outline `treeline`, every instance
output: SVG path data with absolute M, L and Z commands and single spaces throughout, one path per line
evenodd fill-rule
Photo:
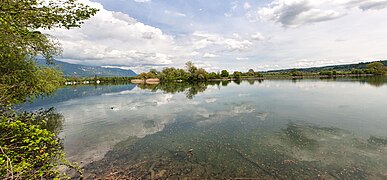
M 97 76 L 93 77 L 65 77 L 65 82 L 63 83 L 67 85 L 72 84 L 70 85 L 79 84 L 115 84 L 119 83 L 120 84 L 125 83 L 129 83 L 130 81 L 131 80 L 135 78 L 136 77 L 100 77 Z
M 255 72 L 252 68 L 246 72 L 242 72 L 236 71 L 231 74 L 226 70 L 223 70 L 219 72 L 207 72 L 205 69 L 196 67 L 193 63 L 189 61 L 185 65 L 185 69 L 171 67 L 167 67 L 160 71 L 155 70 L 157 69 L 152 69 L 148 72 L 144 72 L 138 75 L 137 78 L 142 79 L 148 79 L 157 78 L 161 81 L 165 82 L 176 81 L 193 82 L 200 81 L 204 81 L 220 79 L 231 79 L 229 78 L 239 79 L 245 77 L 263 77 L 259 72 Z
M 286 76 L 298 77 L 303 76 L 331 76 L 329 77 L 339 76 L 368 75 L 382 75 L 386 74 L 387 70 L 387 66 L 386 66 L 381 62 L 373 62 L 368 64 L 362 69 L 357 69 L 355 68 L 347 70 L 340 70 L 330 69 L 320 68 L 320 71 L 314 72 L 309 71 L 305 71 L 305 69 L 299 69 L 285 70 L 273 71 L 263 72 L 262 74 L 264 77 L 279 76 L 277 77 Z
M 167 67 L 160 71 L 155 70 L 157 69 L 152 69 L 148 72 L 144 72 L 138 75 L 136 78 L 145 80 L 146 79 L 158 79 L 162 82 L 198 82 L 216 80 L 236 80 L 253 78 L 260 79 L 274 77 L 284 77 L 291 76 L 289 77 L 306 76 L 327 76 L 350 75 L 358 75 L 365 74 L 382 75 L 386 74 L 387 68 L 383 63 L 379 62 L 374 62 L 367 64 L 365 69 L 353 69 L 346 71 L 339 71 L 331 69 L 323 69 L 319 72 L 305 72 L 299 69 L 293 69 L 289 71 L 267 72 L 257 72 L 252 69 L 250 69 L 246 72 L 235 71 L 231 74 L 229 71 L 225 70 L 218 72 L 207 72 L 205 69 L 196 67 L 193 63 L 189 61 L 185 65 L 185 69 L 171 67 Z
M 329 71 L 333 72 L 334 71 L 338 72 L 347 73 L 351 72 L 353 70 L 364 70 L 368 69 L 368 65 L 373 63 L 378 62 L 384 65 L 385 66 L 387 66 L 387 60 L 382 60 L 384 61 L 366 62 L 355 64 L 336 65 L 330 66 L 317 67 L 305 68 L 297 68 L 296 70 L 305 74 L 314 73 L 312 74 L 317 73 L 325 71 Z M 267 71 L 267 73 L 290 73 L 295 70 L 293 69 L 284 69 L 280 70 L 277 70 Z
M 340 75 L 355 74 L 353 75 L 369 74 L 378 75 L 382 75 L 386 74 L 387 68 L 383 63 L 379 62 L 373 62 L 366 65 L 366 68 L 362 69 L 358 69 L 354 68 L 348 71 L 344 71 L 328 70 L 324 70 L 319 73 L 321 75 L 327 75 L 329 76 Z

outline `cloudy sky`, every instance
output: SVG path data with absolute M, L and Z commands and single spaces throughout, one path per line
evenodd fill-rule
M 80 0 L 85 3 L 100 9 L 98 13 L 84 24 L 82 28 L 70 30 L 53 30 L 46 32 L 56 37 L 61 42 L 63 49 L 63 55 L 57 59 L 72 63 L 103 66 L 129 68 L 138 72 L 145 71 L 152 67 L 160 70 L 165 66 L 183 67 L 185 62 L 192 61 L 198 66 L 210 71 L 217 71 L 223 69 L 246 71 L 251 68 L 255 70 L 263 70 L 317 66 L 387 59 L 387 0 L 245 0 Z

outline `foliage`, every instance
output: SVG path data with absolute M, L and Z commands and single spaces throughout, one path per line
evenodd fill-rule
M 162 71 L 157 74 L 157 77 L 162 81 L 172 81 L 183 80 L 185 81 L 189 79 L 189 75 L 186 71 L 182 69 L 170 68 L 164 68 Z
M 196 70 L 193 77 L 192 77 L 194 80 L 203 81 L 207 80 L 208 76 L 208 74 L 205 69 L 201 68 L 200 68 Z
M 242 74 L 242 73 L 238 71 L 234 71 L 233 76 L 234 78 L 239 79 L 241 78 Z
M 86 5 L 81 4 L 74 0 L 51 0 L 47 1 L 43 0 L 2 0 L 0 4 L 1 9 L 0 14 L 0 39 L 1 57 L 2 62 L 7 60 L 10 61 L 16 59 L 23 59 L 40 55 L 44 56 L 48 60 L 52 60 L 52 57 L 60 52 L 58 44 L 48 36 L 38 31 L 40 29 L 65 28 L 69 29 L 74 27 L 78 27 L 82 24 L 84 20 L 89 18 L 96 13 L 97 10 Z
M 36 66 L 34 62 L 30 60 L 26 60 L 21 58 L 16 58 L 16 59 L 4 61 L 0 64 L 0 105 L 13 104 L 19 103 L 24 101 L 28 98 L 32 99 L 36 96 L 49 94 L 59 87 L 63 80 L 62 77 L 62 73 L 53 69 L 49 68 Z
M 25 101 L 28 98 L 32 99 L 35 96 L 50 93 L 58 85 L 61 78 L 61 73 L 56 72 L 52 69 L 36 67 L 35 57 L 39 55 L 43 56 L 48 63 L 52 62 L 54 55 L 58 55 L 61 51 L 58 43 L 49 36 L 40 32 L 39 29 L 68 28 L 79 27 L 82 22 L 95 14 L 97 10 L 85 5 L 79 3 L 74 0 L 61 0 L 51 1 L 37 0 L 33 1 L 29 0 L 2 0 L 0 4 L 0 66 L 0 104 L 4 105 L 9 104 L 13 104 Z
M 208 74 L 208 79 L 220 79 L 221 78 L 219 73 L 212 72 Z
M 366 74 L 366 72 L 360 69 L 352 69 L 351 72 L 351 74 Z
M 349 71 L 339 71 L 334 68 L 327 69 L 321 68 L 297 69 L 274 71 L 265 72 L 263 73 L 250 69 L 246 72 L 234 71 L 231 77 L 237 80 L 261 77 L 287 77 L 292 76 L 296 77 L 309 76 L 316 76 L 320 75 L 325 76 L 331 76 L 355 74 L 385 74 L 386 70 L 386 66 L 382 66 L 384 62 L 387 64 L 387 61 L 383 61 L 379 62 L 371 63 L 368 65 L 369 69 L 352 69 Z M 165 68 L 160 72 L 152 68 L 148 73 L 141 73 L 137 78 L 145 79 L 157 77 L 162 82 L 169 82 L 182 81 L 193 82 L 215 80 L 219 80 L 223 78 L 228 78 L 231 76 L 227 70 L 223 70 L 219 73 L 213 72 L 207 72 L 205 69 L 197 67 L 190 61 L 186 63 L 185 69 L 182 69 L 170 67 Z M 348 67 L 351 65 L 340 65 L 336 67 Z M 316 72 L 313 71 L 319 69 L 322 71 Z M 364 63 L 358 66 L 365 64 Z
M 379 62 L 374 62 L 367 65 L 368 71 L 369 69 L 371 73 L 377 75 L 384 75 L 386 73 L 387 69 L 387 68 L 383 63 Z
M 248 78 L 262 77 L 262 74 L 260 72 L 256 72 L 252 69 L 250 69 L 246 72 L 234 71 L 233 76 L 235 79 Z
M 184 65 L 186 65 L 186 69 L 187 71 L 190 75 L 194 75 L 198 68 L 195 66 L 194 65 L 191 61 L 189 61 Z
M 229 77 L 229 72 L 226 70 L 222 70 L 221 73 L 221 77 Z
M 157 78 L 156 74 L 154 72 L 150 72 L 146 73 L 147 72 L 143 72 L 139 74 L 138 77 L 138 78 L 143 79 L 148 79 Z
M 254 70 L 253 69 L 249 69 L 247 73 L 248 76 L 254 76 L 255 74 Z
M 257 77 L 263 77 L 263 75 L 259 72 L 254 72 L 254 76 Z
M 204 81 L 208 80 L 210 78 L 216 78 L 218 74 L 211 73 L 209 74 L 205 69 L 196 67 L 193 63 L 189 61 L 186 65 L 185 69 L 182 69 L 170 67 L 165 68 L 160 72 L 154 69 L 152 69 L 147 73 L 144 72 L 140 74 L 140 75 L 136 77 L 142 79 L 157 78 L 161 80 L 165 82 L 172 81 L 190 81 L 188 82 Z
M 342 75 L 342 73 L 340 72 L 338 72 L 334 70 L 332 71 L 328 70 L 324 70 L 319 73 L 321 75 L 331 76 Z
M 160 72 L 152 68 L 148 73 L 144 72 L 137 76 L 137 78 L 142 79 L 146 79 L 153 78 L 157 77 L 162 82 L 186 81 L 189 82 L 200 82 L 212 80 L 217 80 L 230 77 L 228 70 L 223 70 L 219 73 L 213 72 L 207 72 L 205 69 L 196 67 L 191 61 L 186 63 L 185 69 L 181 69 L 172 67 L 166 67 Z M 239 79 L 243 77 L 251 78 L 252 77 L 262 77 L 262 74 L 258 72 L 254 72 L 251 68 L 248 72 L 242 72 L 236 71 L 232 74 L 234 78 Z
M 64 154 L 62 150 L 62 145 L 57 135 L 62 130 L 63 117 L 55 112 L 53 108 L 46 111 L 41 110 L 35 113 L 29 113 L 25 112 L 21 113 L 17 113 L 8 108 L 1 108 L 0 131 L 0 176 L 11 179 L 33 179 L 44 178 L 49 179 L 60 176 L 60 172 L 56 168 L 59 162 L 72 167 L 76 167 L 76 164 L 71 164 L 64 159 Z
M 37 96 L 51 93 L 62 83 L 62 74 L 54 68 L 37 66 L 35 57 L 40 56 L 44 57 L 47 63 L 52 63 L 54 56 L 62 53 L 59 44 L 48 35 L 41 33 L 41 29 L 64 28 L 68 29 L 78 27 L 87 19 L 95 14 L 98 10 L 73 0 L 0 0 L 0 113 L 0 176 L 9 179 L 36 179 L 40 178 L 51 179 L 61 174 L 57 169 L 59 160 L 67 166 L 76 167 L 64 160 L 61 144 L 57 136 L 59 132 L 58 128 L 61 124 L 60 117 L 49 111 L 40 111 L 36 113 L 18 113 L 10 109 L 11 105 L 30 100 Z
M 303 76 L 303 73 L 300 71 L 296 69 L 294 69 L 291 71 L 291 75 L 294 76 Z

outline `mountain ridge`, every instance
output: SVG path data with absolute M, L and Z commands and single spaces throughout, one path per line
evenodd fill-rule
M 130 77 L 137 76 L 137 75 L 134 71 L 130 70 L 126 70 L 118 68 L 107 68 L 99 66 L 91 66 L 76 64 L 69 63 L 61 61 L 56 60 L 55 59 L 53 64 L 47 65 L 45 60 L 43 59 L 37 59 L 37 63 L 44 66 L 55 67 L 62 71 L 64 75 L 64 76 L 71 77 L 91 77 L 95 76 L 104 77 Z

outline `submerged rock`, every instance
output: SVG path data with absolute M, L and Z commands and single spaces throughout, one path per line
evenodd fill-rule
M 387 145 L 387 138 L 383 138 L 372 136 L 368 139 L 368 141 L 369 143 L 381 146 L 383 146 Z

